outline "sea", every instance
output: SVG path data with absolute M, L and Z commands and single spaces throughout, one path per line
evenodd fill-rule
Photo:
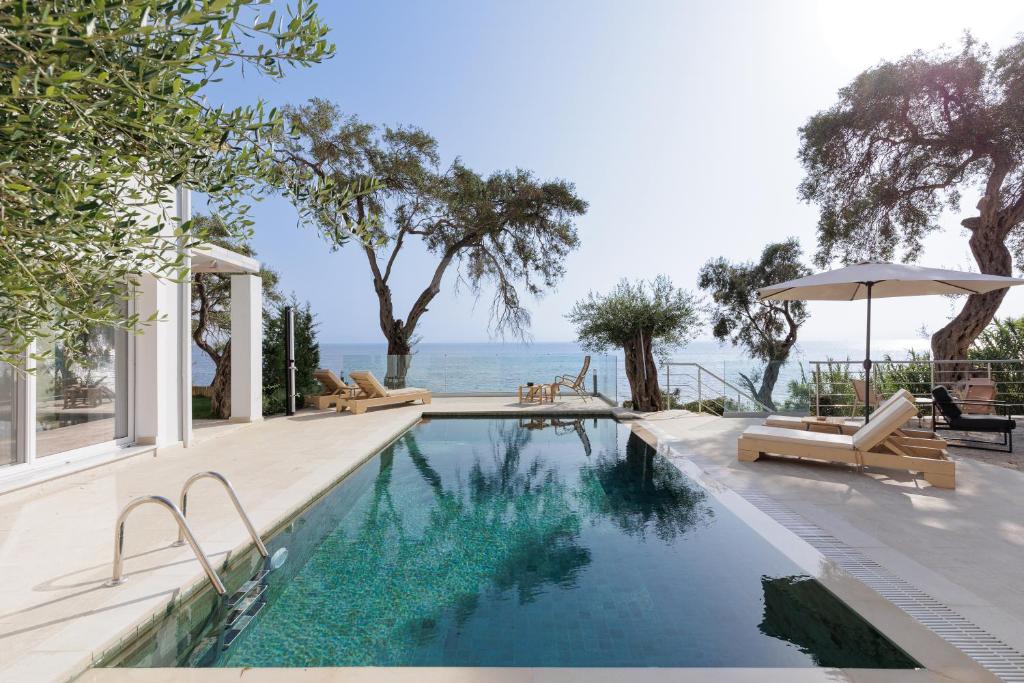
M 499 343 L 423 343 L 416 345 L 407 373 L 407 385 L 426 387 L 437 393 L 482 392 L 509 392 L 528 382 L 550 382 L 558 375 L 578 375 L 585 352 L 576 342 Z M 677 363 L 696 363 L 733 385 L 743 387 L 742 376 L 757 372 L 764 365 L 750 358 L 739 348 L 709 340 L 698 340 L 670 354 L 670 360 Z M 778 402 L 787 400 L 789 383 L 810 376 L 810 361 L 861 361 L 864 356 L 864 347 L 846 340 L 840 342 L 810 341 L 800 343 L 788 362 L 781 370 L 773 398 Z M 382 379 L 387 375 L 388 363 L 385 343 L 320 343 L 320 367 L 332 369 L 341 377 L 353 370 L 369 370 Z M 587 383 L 588 389 L 593 387 L 595 373 L 599 392 L 620 402 L 629 397 L 629 387 L 625 376 L 622 352 L 594 355 Z M 929 346 L 928 339 L 872 340 L 872 358 L 877 361 L 889 357 L 895 360 L 908 358 L 910 350 L 925 351 Z M 692 370 L 682 366 L 662 366 L 658 373 L 662 388 L 680 387 L 693 391 Z M 207 354 L 193 347 L 193 384 L 208 385 L 213 376 L 214 367 Z M 707 383 L 715 387 L 714 379 Z

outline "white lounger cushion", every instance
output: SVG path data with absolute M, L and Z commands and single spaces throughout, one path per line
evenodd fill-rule
M 803 418 L 799 416 L 785 415 L 776 415 L 772 414 L 765 418 L 764 425 L 775 426 L 783 426 L 800 427 L 804 426 Z M 903 398 L 913 403 L 915 400 L 915 396 L 905 389 L 900 389 L 891 396 L 879 403 L 873 415 L 873 420 L 884 410 L 895 403 L 897 398 Z M 857 428 L 863 426 L 863 423 L 857 420 L 852 419 L 843 421 L 842 426 Z M 833 427 L 836 423 L 831 423 Z M 822 422 L 823 425 L 828 423 Z
M 762 426 L 752 426 L 743 431 L 743 437 L 752 437 L 761 440 L 783 444 L 787 443 L 794 444 L 810 444 L 826 448 L 834 448 L 844 450 L 854 450 L 853 438 L 848 435 L 829 433 L 802 431 L 782 427 Z
M 909 420 L 917 415 L 917 407 L 913 402 L 901 396 L 896 398 L 883 409 L 876 412 L 870 422 L 859 429 L 853 436 L 853 445 L 857 450 L 868 451 L 877 446 L 890 437 Z
M 426 393 L 430 393 L 429 390 L 423 388 L 409 387 L 405 388 L 387 390 L 387 397 L 400 397 L 406 395 L 418 395 Z
M 870 423 L 862 427 L 852 436 L 848 435 L 796 430 L 782 427 L 764 426 L 752 426 L 743 432 L 744 437 L 751 437 L 779 443 L 808 444 L 818 447 L 868 451 L 887 439 L 902 425 L 917 413 L 917 408 L 912 402 L 902 397 L 898 397 L 876 412 Z

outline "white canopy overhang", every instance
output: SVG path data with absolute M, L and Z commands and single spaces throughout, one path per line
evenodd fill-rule
M 203 243 L 194 247 L 189 251 L 192 262 L 192 271 L 197 273 L 256 274 L 260 273 L 260 262 L 252 258 L 210 243 Z

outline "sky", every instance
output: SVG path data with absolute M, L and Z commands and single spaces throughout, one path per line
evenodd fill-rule
M 998 51 L 1024 30 L 1024 2 L 863 0 L 845 2 L 781 0 L 655 1 L 572 0 L 348 2 L 321 0 L 319 12 L 331 28 L 338 55 L 321 65 L 291 71 L 281 82 L 236 74 L 210 91 L 210 98 L 237 105 L 261 98 L 273 105 L 298 104 L 312 97 L 326 98 L 369 123 L 418 125 L 437 137 L 445 161 L 457 157 L 481 173 L 518 167 L 532 170 L 540 178 L 567 178 L 591 207 L 577 223 L 582 246 L 566 260 L 566 276 L 555 291 L 529 303 L 534 341 L 570 341 L 575 337 L 563 315 L 589 291 L 609 291 L 619 279 L 669 275 L 678 286 L 696 291 L 697 270 L 708 260 L 722 256 L 734 261 L 756 259 L 766 243 L 797 236 L 809 258 L 814 251 L 817 208 L 799 201 L 798 129 L 811 115 L 834 104 L 837 91 L 864 69 L 916 50 L 958 45 L 965 29 Z M 281 274 L 282 288 L 310 302 L 320 321 L 320 342 L 381 342 L 376 301 L 364 254 L 352 244 L 332 252 L 312 228 L 298 227 L 296 210 L 285 200 L 270 196 L 254 206 L 257 257 Z M 455 291 L 455 272 L 449 272 L 442 291 L 416 330 L 423 342 L 489 342 L 489 297 Z M 913 340 L 944 325 L 961 304 L 942 297 L 877 300 L 873 325 L 877 338 Z M 862 302 L 811 302 L 811 318 L 800 333 L 803 340 L 825 341 L 861 337 L 864 311 Z M 944 217 L 945 230 L 928 238 L 921 265 L 968 269 L 973 263 L 958 215 Z M 435 258 L 419 248 L 400 256 L 393 279 L 397 310 L 404 312 L 427 283 Z M 1024 289 L 1009 293 L 999 315 L 1024 315 Z

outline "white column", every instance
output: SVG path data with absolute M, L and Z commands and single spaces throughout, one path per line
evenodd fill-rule
M 244 274 L 232 274 L 231 279 L 231 299 L 230 306 L 231 330 L 231 422 L 252 422 L 262 419 L 262 281 L 258 275 Z
M 36 361 L 31 357 L 36 351 L 36 345 L 33 341 L 28 347 L 24 360 L 24 367 L 28 372 L 17 380 L 17 404 L 15 414 L 16 421 L 14 426 L 18 461 L 25 463 L 35 462 L 36 445 L 37 376 L 32 372 L 36 366 Z
M 178 297 L 179 286 L 168 280 L 147 274 L 140 277 L 140 285 L 136 295 L 136 309 L 143 321 L 156 312 L 160 319 L 145 325 L 135 340 L 135 439 L 138 444 L 168 445 L 180 442 L 179 355 L 178 320 L 179 316 Z
M 193 430 L 192 419 L 192 356 L 191 311 L 192 281 L 190 250 L 185 247 L 189 237 L 183 235 L 179 240 L 179 249 L 184 259 L 184 264 L 188 271 L 188 278 L 180 285 L 179 300 L 180 305 L 179 322 L 180 345 L 179 350 L 179 391 L 181 431 L 182 444 L 188 448 L 191 444 Z M 176 192 L 176 206 L 179 225 L 191 220 L 191 191 L 180 186 Z

